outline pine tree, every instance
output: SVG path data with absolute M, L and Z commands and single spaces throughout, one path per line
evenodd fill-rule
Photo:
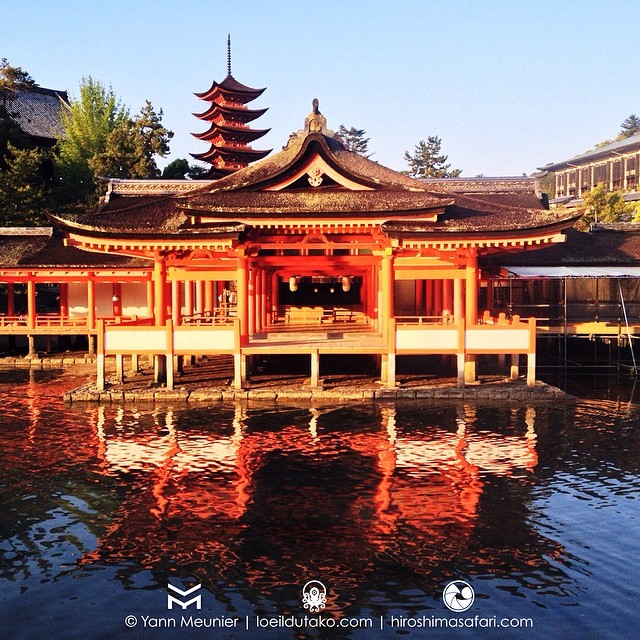
M 620 125 L 621 129 L 619 135 L 617 139 L 624 139 L 640 133 L 640 118 L 636 114 L 632 114 L 624 120 Z
M 459 176 L 463 171 L 459 169 L 450 169 L 451 165 L 446 163 L 448 156 L 441 153 L 441 139 L 437 136 L 429 136 L 426 142 L 422 140 L 417 144 L 413 155 L 406 151 L 404 157 L 411 169 L 402 172 L 416 178 L 446 178 Z
M 348 150 L 356 153 L 366 158 L 370 158 L 373 154 L 368 152 L 368 144 L 370 139 L 363 137 L 367 134 L 364 129 L 357 129 L 354 127 L 347 129 L 344 125 L 340 125 L 339 129 L 335 136 L 344 146 Z

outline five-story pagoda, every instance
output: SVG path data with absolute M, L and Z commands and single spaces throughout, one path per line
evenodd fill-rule
M 267 134 L 269 129 L 251 129 L 248 123 L 253 121 L 265 113 L 267 109 L 249 109 L 246 105 L 260 96 L 265 89 L 255 89 L 242 84 L 234 79 L 231 73 L 230 37 L 227 39 L 227 75 L 222 83 L 213 82 L 211 88 L 205 92 L 194 94 L 199 98 L 210 103 L 209 109 L 195 116 L 209 124 L 209 128 L 205 132 L 193 135 L 197 138 L 210 144 L 209 150 L 200 154 L 190 154 L 196 159 L 212 165 L 204 178 L 215 179 L 225 176 L 247 166 L 251 162 L 261 159 L 269 154 L 271 150 L 254 150 L 249 144 Z

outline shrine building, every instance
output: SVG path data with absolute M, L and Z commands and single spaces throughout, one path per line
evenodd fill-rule
M 397 356 L 448 355 L 456 360 L 460 385 L 476 380 L 478 354 L 528 355 L 528 383 L 535 379 L 535 321 L 493 316 L 483 263 L 487 258 L 564 241 L 563 230 L 572 225 L 576 216 L 547 208 L 532 179 L 421 181 L 402 175 L 345 149 L 332 134 L 315 100 L 312 111 L 281 152 L 207 183 L 112 180 L 104 203 L 94 212 L 79 218 L 57 217 L 53 223 L 65 235 L 66 250 L 75 249 L 104 260 L 103 267 L 74 272 L 34 269 L 26 282 L 70 282 L 61 289 L 60 317 L 83 318 L 98 338 L 98 386 L 104 386 L 104 358 L 146 354 L 156 356 L 156 376 L 172 388 L 175 363 L 180 356 L 233 354 L 235 365 L 234 385 L 239 389 L 250 374 L 253 358 L 262 355 L 308 354 L 311 386 L 319 384 L 322 357 L 329 355 L 369 354 L 378 357 L 381 383 L 394 386 Z M 127 265 L 106 268 L 116 255 Z
M 398 357 L 423 358 L 423 372 L 429 373 L 433 355 L 451 360 L 461 386 L 478 380 L 479 356 L 497 355 L 517 378 L 521 356 L 527 356 L 527 384 L 535 384 L 536 321 L 495 308 L 494 281 L 497 266 L 506 257 L 564 242 L 565 233 L 581 214 L 549 207 L 534 178 L 418 180 L 392 170 L 346 149 L 330 129 L 316 99 L 303 125 L 280 152 L 256 151 L 249 145 L 269 131 L 249 127 L 265 110 L 246 107 L 264 91 L 247 87 L 232 78 L 229 59 L 227 78 L 197 96 L 210 105 L 198 117 L 208 129 L 195 136 L 209 145 L 208 151 L 193 156 L 211 165 L 206 180 L 110 180 L 106 196 L 96 210 L 82 215 L 51 216 L 53 227 L 0 229 L 0 334 L 29 337 L 29 352 L 35 352 L 35 336 L 87 335 L 91 352 L 97 352 L 97 387 L 106 388 L 105 359 L 115 358 L 118 379 L 124 379 L 124 356 L 130 356 L 134 371 L 142 354 L 154 360 L 156 381 L 170 388 L 186 357 L 226 355 L 234 357 L 233 387 L 242 389 L 259 359 L 295 355 L 307 356 L 310 386 L 320 386 L 323 358 L 370 356 L 377 364 L 380 383 L 394 387 Z

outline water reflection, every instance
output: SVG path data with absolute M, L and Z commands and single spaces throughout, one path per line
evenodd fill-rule
M 44 385 L 37 380 L 2 387 L 0 455 L 0 581 L 16 587 L 5 591 L 9 598 L 39 591 L 43 584 L 66 584 L 66 578 L 90 579 L 97 597 L 113 598 L 113 579 L 99 580 L 95 573 L 109 569 L 124 590 L 164 589 L 170 577 L 195 576 L 226 612 L 248 614 L 265 612 L 296 613 L 300 611 L 300 588 L 309 578 L 323 579 L 329 588 L 327 613 L 387 615 L 400 609 L 405 615 L 441 608 L 441 585 L 458 576 L 474 582 L 479 609 L 489 613 L 553 609 L 558 604 L 587 607 L 583 580 L 615 581 L 614 571 L 624 569 L 618 544 L 637 548 L 637 537 L 623 528 L 628 521 L 623 500 L 635 500 L 639 489 L 637 407 L 597 401 L 559 407 L 488 406 L 468 404 L 366 404 L 321 406 L 223 405 L 196 408 L 92 407 L 64 409 L 59 400 L 65 381 L 52 378 Z M 582 531 L 589 531 L 589 542 L 607 562 L 591 556 L 584 544 L 575 544 Z M 605 527 L 620 536 L 611 549 Z
M 99 406 L 95 426 L 96 455 L 102 474 L 116 479 L 122 493 L 120 508 L 107 533 L 99 539 L 96 550 L 84 556 L 83 562 L 128 562 L 134 550 L 138 568 L 162 569 L 159 578 L 186 565 L 205 582 L 213 575 L 227 575 L 272 597 L 278 589 L 302 583 L 308 575 L 331 576 L 337 607 L 357 598 L 359 589 L 372 585 L 380 567 L 395 563 L 397 571 L 411 575 L 416 585 L 429 590 L 453 571 L 456 562 L 468 562 L 474 555 L 478 564 L 497 566 L 496 558 L 472 552 L 474 541 L 488 526 L 478 521 L 487 479 L 509 478 L 524 495 L 537 462 L 534 408 L 511 409 L 498 413 L 500 431 L 478 428 L 477 408 L 466 404 L 439 412 L 437 422 L 407 423 L 392 405 L 375 407 L 249 408 L 242 406 L 218 409 L 151 411 Z M 537 565 L 540 551 L 557 556 L 558 547 L 532 534 L 535 557 L 524 561 Z

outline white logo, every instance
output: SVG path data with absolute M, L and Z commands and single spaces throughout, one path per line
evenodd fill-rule
M 473 605 L 475 597 L 474 590 L 467 582 L 460 580 L 456 580 L 446 585 L 443 594 L 443 600 L 445 605 L 451 610 L 455 612 L 462 612 L 467 610 Z
M 199 594 L 187 601 L 185 601 L 173 596 L 170 592 L 167 595 L 167 608 L 172 609 L 174 603 L 181 606 L 183 610 L 195 603 L 196 605 L 196 609 L 201 609 L 201 595 Z M 179 597 L 185 598 L 196 592 L 202 587 L 200 583 L 193 587 L 185 590 L 184 591 L 170 584 L 167 585 L 168 589 L 178 594 Z
M 302 602 L 305 609 L 309 609 L 309 612 L 316 613 L 321 609 L 325 608 L 326 598 L 326 589 L 322 582 L 315 580 L 311 580 L 305 584 L 302 590 Z

